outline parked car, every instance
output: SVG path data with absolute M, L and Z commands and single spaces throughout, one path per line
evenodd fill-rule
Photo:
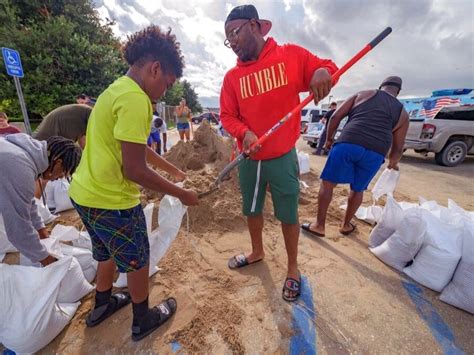
M 324 115 L 327 111 L 328 110 L 324 110 L 317 108 L 318 109 L 314 109 L 308 108 L 310 109 L 302 109 L 301 114 L 301 128 L 300 133 L 306 133 L 306 128 L 309 123 L 316 123 L 320 121 L 320 120 Z
M 196 124 L 200 124 L 204 118 L 205 119 L 208 120 L 209 123 L 218 124 L 219 124 L 220 120 L 220 118 L 219 114 L 212 112 L 208 112 L 201 114 L 202 115 L 192 117 L 192 122 Z
M 421 120 L 411 119 L 410 124 L 405 143 L 405 149 L 414 149 L 416 152 L 424 154 L 431 152 L 435 153 L 435 160 L 438 165 L 453 167 L 461 164 L 465 159 L 466 155 L 470 154 L 474 154 L 474 105 L 460 105 L 462 106 L 443 107 L 433 119 L 423 119 Z
M 315 122 L 317 123 L 308 123 L 306 131 L 304 135 L 303 133 L 303 140 L 307 142 L 312 148 L 316 148 L 319 140 L 320 136 L 324 129 L 324 124 L 320 122 Z M 341 132 L 347 121 L 347 117 L 343 118 L 345 119 L 342 119 L 337 130 L 335 134 L 335 140 L 338 138 Z

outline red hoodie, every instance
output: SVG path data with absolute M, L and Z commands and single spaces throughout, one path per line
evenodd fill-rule
M 239 149 L 242 149 L 242 142 L 246 131 L 250 130 L 260 137 L 269 129 L 300 103 L 299 92 L 308 92 L 311 79 L 314 71 L 320 68 L 325 68 L 332 74 L 337 71 L 336 65 L 330 60 L 318 58 L 302 47 L 289 44 L 281 46 L 277 44 L 273 38 L 268 38 L 265 45 L 256 61 L 243 62 L 238 59 L 236 66 L 227 72 L 223 82 L 220 98 L 220 115 L 223 127 L 233 136 L 237 138 Z M 280 157 L 293 149 L 300 134 L 300 126 L 301 116 L 298 114 L 276 131 L 262 146 L 261 150 L 251 157 L 256 160 L 265 160 Z

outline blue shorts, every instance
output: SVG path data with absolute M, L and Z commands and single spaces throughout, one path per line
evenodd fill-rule
M 97 261 L 101 262 L 113 259 L 120 273 L 125 273 L 137 271 L 148 264 L 150 255 L 146 222 L 143 210 L 140 204 L 132 208 L 124 210 L 110 210 L 91 208 L 82 206 L 72 201 L 75 208 L 79 215 L 91 238 L 93 258 Z
M 378 171 L 380 167 L 384 162 L 384 156 L 371 150 L 369 150 L 359 145 L 347 143 L 337 143 L 332 148 L 321 175 L 321 179 L 336 184 L 350 184 L 352 190 L 356 192 L 362 192 L 367 189 L 369 184 Z
M 147 141 L 147 145 L 150 146 L 153 142 L 160 143 L 161 141 L 160 133 L 158 132 L 151 132 L 149 136 Z
M 188 122 L 184 122 L 182 123 L 177 123 L 177 128 L 179 131 L 182 130 L 189 130 L 190 128 L 190 124 Z

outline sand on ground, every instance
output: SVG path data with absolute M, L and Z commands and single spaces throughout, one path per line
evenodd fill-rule
M 301 303 L 295 306 L 284 302 L 281 297 L 281 291 L 286 274 L 286 253 L 280 224 L 273 215 L 271 197 L 267 194 L 264 216 L 264 243 L 266 256 L 264 261 L 236 271 L 228 270 L 227 259 L 240 252 L 250 250 L 250 240 L 245 221 L 241 213 L 241 201 L 236 172 L 228 179 L 216 193 L 204 197 L 199 206 L 189 208 L 177 238 L 158 266 L 162 269 L 150 279 L 150 304 L 154 304 L 171 295 L 178 300 L 178 313 L 161 328 L 137 344 L 131 341 L 130 332 L 132 316 L 131 307 L 126 307 L 98 326 L 92 329 L 85 327 L 86 316 L 93 304 L 93 294 L 86 296 L 72 321 L 55 340 L 42 350 L 39 354 L 116 353 L 174 353 L 178 342 L 181 353 L 225 354 L 230 353 L 288 353 L 290 340 L 294 333 L 292 326 L 293 307 L 305 308 Z M 349 237 L 344 237 L 337 231 L 344 212 L 339 207 L 347 198 L 347 187 L 337 187 L 328 214 L 326 238 L 314 238 L 302 233 L 299 240 L 299 268 L 311 286 L 316 314 L 306 311 L 316 329 L 318 352 L 325 354 L 374 353 L 442 353 L 442 350 L 402 286 L 403 275 L 379 261 L 366 247 L 371 226 L 357 221 L 357 230 Z M 229 162 L 232 150 L 231 142 L 217 136 L 208 124 L 204 123 L 196 130 L 194 140 L 187 143 L 179 142 L 165 155 L 169 160 L 187 172 L 186 186 L 202 192 L 207 190 L 222 167 Z M 457 344 L 467 353 L 474 353 L 474 316 L 439 301 L 437 293 L 424 288 L 424 298 L 429 300 L 453 331 Z M 320 173 L 324 158 L 311 156 L 311 172 L 300 177 L 310 187 L 302 189 L 299 208 L 300 222 L 311 221 L 315 216 Z M 406 189 L 403 174 L 401 186 L 395 196 L 399 200 L 416 201 L 418 195 Z M 73 211 L 63 214 L 58 222 L 82 227 L 78 216 Z M 143 190 L 142 202 L 159 202 L 161 194 Z M 460 192 L 448 195 L 464 207 L 472 208 L 472 202 L 462 200 Z M 443 190 L 445 185 L 433 180 L 433 189 Z M 371 204 L 370 194 L 365 194 L 364 203 Z M 298 148 L 311 151 L 301 142 Z M 436 198 L 442 195 L 424 195 L 428 198 Z

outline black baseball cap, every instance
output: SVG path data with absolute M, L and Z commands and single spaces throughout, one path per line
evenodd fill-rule
M 263 37 L 271 30 L 272 24 L 269 20 L 260 19 L 256 8 L 252 5 L 241 5 L 233 8 L 227 17 L 225 22 L 225 26 L 229 22 L 236 20 L 245 20 L 256 19 L 260 26 L 260 31 Z

